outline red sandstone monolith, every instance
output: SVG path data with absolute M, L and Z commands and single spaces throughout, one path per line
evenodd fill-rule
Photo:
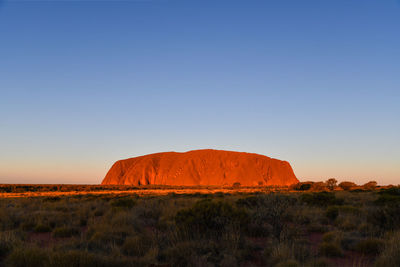
M 160 185 L 189 186 L 204 185 L 231 186 L 237 183 L 243 186 L 274 185 L 281 186 L 299 183 L 290 165 L 287 161 L 283 161 L 258 154 L 250 153 L 216 150 L 207 149 L 205 150 L 194 150 L 183 153 L 173 152 L 166 152 L 146 155 L 138 157 L 122 160 L 115 162 L 102 182 L 102 185 L 147 185 L 151 184 Z

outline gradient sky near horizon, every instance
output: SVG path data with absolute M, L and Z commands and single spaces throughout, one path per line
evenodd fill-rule
M 331 177 L 363 183 L 373 179 L 382 184 L 400 184 L 400 0 L 322 0 L 226 1 L 219 0 L 185 1 L 162 0 L 142 1 L 70 1 L 0 0 L 0 183 L 99 183 L 115 160 L 162 151 L 182 151 L 207 148 L 254 152 L 289 161 L 300 180 L 325 180 Z

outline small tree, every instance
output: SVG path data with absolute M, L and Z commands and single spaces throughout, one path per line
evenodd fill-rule
M 354 183 L 349 181 L 344 181 L 340 183 L 339 186 L 340 187 L 344 190 L 349 190 L 353 187 L 354 187 L 358 186 Z
M 323 182 L 316 182 L 311 186 L 311 190 L 314 191 L 321 191 L 326 190 L 326 184 Z
M 300 182 L 291 186 L 292 188 L 293 189 L 299 191 L 306 191 L 310 189 L 314 183 L 315 182 Z
M 371 181 L 363 185 L 363 188 L 367 190 L 374 190 L 376 188 L 377 184 L 377 182 L 375 181 Z
M 337 181 L 338 182 L 335 178 L 331 178 L 327 180 L 326 183 L 327 186 L 329 190 L 334 190 L 337 185 Z

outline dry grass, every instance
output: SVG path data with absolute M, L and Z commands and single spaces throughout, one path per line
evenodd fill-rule
M 398 245 L 400 226 L 400 208 L 396 190 L 351 192 L 343 191 L 329 193 L 292 191 L 288 188 L 278 189 L 260 188 L 166 188 L 159 188 L 102 190 L 94 187 L 92 191 L 34 192 L 8 192 L 6 198 L 0 198 L 0 266 L 147 266 L 151 265 L 178 266 L 371 266 L 385 266 L 388 262 L 398 263 Z

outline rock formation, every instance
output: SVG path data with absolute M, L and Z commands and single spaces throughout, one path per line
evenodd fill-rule
M 239 183 L 243 186 L 272 185 L 290 185 L 298 182 L 293 170 L 288 162 L 275 159 L 262 155 L 250 153 L 205 149 L 207 150 L 196 150 L 183 153 L 171 152 L 166 152 L 146 155 L 115 162 L 102 182 L 102 185 L 146 185 L 150 184 L 183 186 L 206 185 L 229 186 Z

